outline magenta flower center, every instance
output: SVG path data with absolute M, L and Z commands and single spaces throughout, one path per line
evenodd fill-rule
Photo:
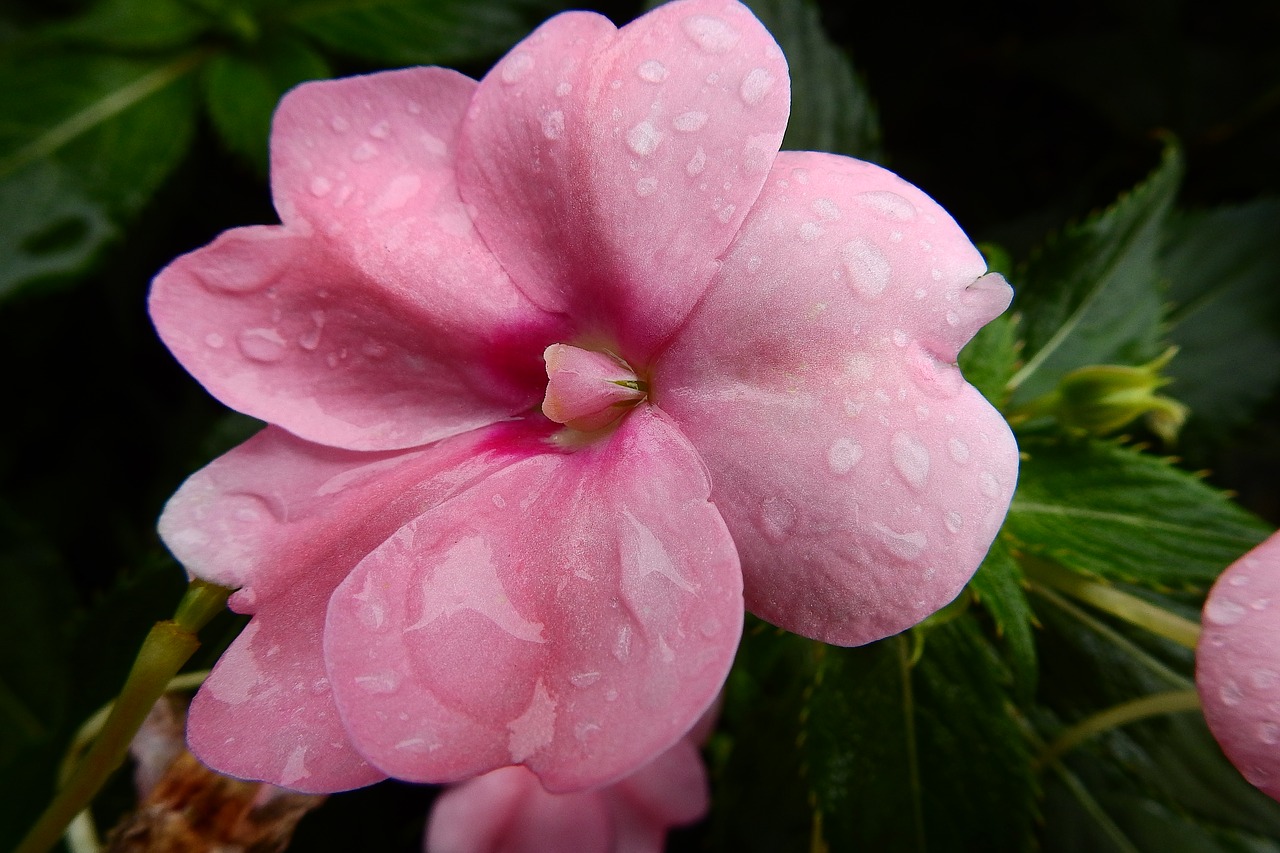
M 600 430 L 611 425 L 647 396 L 647 386 L 624 360 L 610 353 L 586 349 L 564 344 L 553 344 L 544 351 L 548 382 L 542 409 L 545 416 L 572 429 L 588 432 Z

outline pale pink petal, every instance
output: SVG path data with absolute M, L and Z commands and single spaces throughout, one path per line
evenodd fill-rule
M 986 552 L 1011 499 L 1017 472 L 1017 448 L 1005 422 L 960 375 L 952 361 L 960 344 L 1008 303 L 1008 286 L 984 273 L 983 260 L 949 216 L 922 193 L 879 167 L 827 154 L 781 153 L 765 190 L 703 302 L 653 371 L 650 399 L 677 420 L 711 470 L 715 499 L 740 551 L 748 609 L 784 628 L 828 642 L 859 645 L 905 629 L 948 602 L 959 592 Z
M 150 300 L 151 315 L 163 339 L 183 365 L 225 404 L 316 442 L 369 451 L 416 446 L 535 408 L 544 384 L 539 367 L 542 348 L 560 336 L 559 322 L 533 306 L 512 284 L 476 234 L 457 192 L 451 159 L 458 127 L 475 82 L 443 69 L 415 69 L 304 85 L 288 94 L 277 109 L 272 139 L 274 192 L 285 225 L 234 229 L 207 247 L 177 259 L 154 280 Z
M 611 820 L 604 796 L 595 790 L 565 795 L 549 794 L 539 783 L 537 777 L 522 766 L 499 769 L 453 787 L 442 794 L 434 805 L 425 839 L 424 853 L 548 853 L 552 851 L 571 851 L 575 853 L 616 853 L 611 830 Z
M 634 373 L 624 363 L 604 353 L 561 344 L 553 344 L 544 353 L 548 378 L 547 390 L 542 406 L 542 413 L 551 420 L 581 431 L 593 431 L 611 424 L 645 396 Z
M 394 777 L 416 781 L 454 781 L 509 764 L 527 764 L 551 791 L 571 791 L 609 782 L 636 769 L 685 734 L 715 697 L 732 661 L 743 619 L 736 551 L 715 508 L 707 500 L 709 486 L 702 464 L 682 436 L 652 408 L 643 405 L 625 417 L 612 434 L 573 450 L 554 447 L 488 477 L 452 500 L 426 512 L 366 558 L 332 597 L 325 635 L 325 654 L 340 709 L 352 739 L 371 762 Z
M 321 636 L 329 596 L 356 564 L 410 518 L 514 460 L 520 443 L 509 438 L 517 425 L 500 425 L 407 453 L 356 453 L 311 444 L 271 426 L 192 476 L 170 500 L 160 521 L 161 536 L 190 573 L 239 590 L 231 599 L 232 608 L 256 616 L 223 656 L 192 704 L 187 732 L 192 749 L 205 763 L 225 773 L 307 791 L 331 791 L 367 784 L 383 777 L 352 751 L 331 695 L 323 663 Z M 538 441 L 536 432 L 521 441 Z
M 464 125 L 459 167 L 462 197 L 476 206 L 476 226 L 514 280 L 539 306 L 573 315 L 582 334 L 614 335 L 613 345 L 633 364 L 644 363 L 655 345 L 671 334 L 697 301 L 761 187 L 782 138 L 789 109 L 789 80 L 784 58 L 770 35 L 746 8 L 733 0 L 679 0 L 662 6 L 619 31 L 599 16 L 573 12 L 553 19 L 520 44 L 482 81 Z
M 711 805 L 706 771 L 698 748 L 691 738 L 686 737 L 638 771 L 620 781 L 609 789 L 611 795 L 625 801 L 627 810 L 643 816 L 647 822 L 662 829 L 692 823 L 704 817 Z
M 1207 724 L 1229 759 L 1251 783 L 1273 798 L 1280 801 L 1280 533 L 1271 537 L 1228 568 L 1211 589 L 1203 611 L 1203 631 L 1196 650 L 1196 680 Z

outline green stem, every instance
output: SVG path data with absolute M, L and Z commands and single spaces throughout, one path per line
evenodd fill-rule
M 1091 738 L 1121 726 L 1154 716 L 1200 710 L 1199 694 L 1195 689 L 1167 691 L 1142 697 L 1122 703 L 1089 716 L 1067 729 L 1045 748 L 1037 761 L 1038 767 L 1054 763 L 1068 752 Z
M 229 590 L 198 580 L 193 580 L 178 607 L 174 619 L 156 623 L 146 637 L 127 679 L 96 740 L 14 853 L 42 853 L 51 849 L 79 812 L 85 809 L 110 776 L 123 762 L 131 742 L 155 702 L 164 694 L 170 681 L 200 645 L 196 635 L 225 605 Z
M 1053 589 L 1192 650 L 1196 648 L 1201 629 L 1199 624 L 1170 612 L 1141 598 L 1044 561 L 1027 560 L 1023 563 L 1028 579 Z

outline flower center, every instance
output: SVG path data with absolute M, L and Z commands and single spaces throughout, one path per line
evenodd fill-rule
M 631 408 L 647 396 L 648 387 L 623 360 L 611 354 L 560 344 L 553 344 L 544 351 L 548 382 L 542 410 L 546 417 L 573 429 L 588 432 L 603 429 L 616 421 Z

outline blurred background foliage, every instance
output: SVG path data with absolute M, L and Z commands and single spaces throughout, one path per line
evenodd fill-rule
M 1221 566 L 1280 520 L 1280 51 L 1280 5 L 1228 0 L 938 4 L 751 0 L 792 61 L 794 111 L 785 147 L 829 150 L 883 162 L 939 199 L 1014 283 L 1018 315 L 993 324 L 966 354 L 973 379 L 1004 411 L 1052 388 L 1067 370 L 1102 361 L 1142 365 L 1176 342 L 1167 393 L 1192 407 L 1172 466 L 1140 428 L 1118 442 L 1069 434 L 1050 419 L 1019 429 L 1029 460 L 1010 521 L 970 592 L 939 624 L 860 650 L 827 649 L 751 621 L 729 692 L 723 728 L 709 746 L 716 804 L 710 821 L 674 837 L 673 849 L 1055 849 L 1280 850 L 1280 814 L 1224 764 L 1197 718 L 1177 715 L 1114 732 L 1049 769 L 1036 765 L 1037 750 L 1066 724 L 1127 697 L 1189 685 L 1187 652 L 1056 599 L 1025 579 L 1028 560 L 1049 558 L 1189 614 Z M 4 370 L 0 484 L 0 846 L 11 844 L 44 804 L 70 734 L 116 690 L 148 625 L 170 614 L 185 580 L 153 532 L 159 509 L 183 478 L 257 428 L 209 399 L 160 346 L 144 312 L 148 281 L 167 261 L 234 225 L 274 221 L 265 177 L 269 116 L 281 93 L 302 80 L 416 64 L 448 64 L 476 76 L 536 24 L 568 4 L 550 0 L 7 0 L 0 4 L 0 357 Z M 296 850 L 415 850 L 432 790 L 389 783 L 334 798 L 300 825 Z M 1161 511 L 1182 532 L 1163 536 L 1054 523 L 1036 508 L 1053 501 L 1119 516 Z M 213 626 L 195 664 L 208 666 L 240 626 L 231 616 Z M 123 780 L 99 804 L 105 823 L 131 803 Z M 593 5 L 620 25 L 642 12 L 639 2 Z M 1238 494 L 1239 510 L 1206 484 Z

